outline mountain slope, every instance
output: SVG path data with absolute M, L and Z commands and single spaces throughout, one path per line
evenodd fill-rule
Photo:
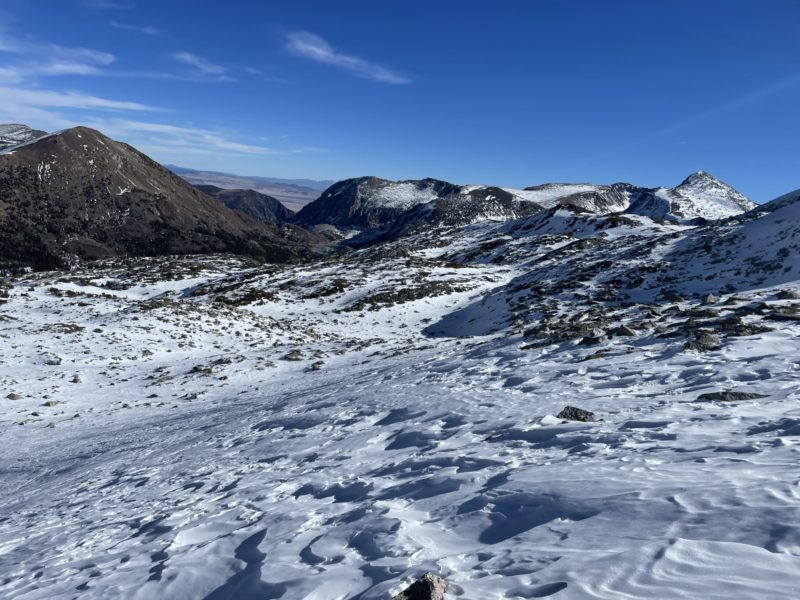
M 416 206 L 458 191 L 459 187 L 447 182 L 431 179 L 403 181 L 396 182 L 373 177 L 363 177 L 340 181 L 328 188 L 318 199 L 304 207 L 294 218 L 295 223 L 311 227 L 324 224 L 331 225 L 343 230 L 365 230 L 386 227 L 406 211 Z
M 27 143 L 48 134 L 44 131 L 32 129 L 26 125 L 22 124 L 0 124 L 0 151 L 8 149 L 20 144 Z
M 262 223 L 275 224 L 289 221 L 295 213 L 284 206 L 280 201 L 273 197 L 253 190 L 245 189 L 224 189 L 210 185 L 195 185 L 199 190 L 215 198 L 230 208 L 241 212 Z
M 28 264 L 42 269 L 62 266 L 76 259 L 92 259 L 113 256 L 234 252 L 271 260 L 285 260 L 306 253 L 310 244 L 319 241 L 312 234 L 292 227 L 278 229 L 268 227 L 224 206 L 128 145 L 113 141 L 95 130 L 79 126 L 19 147 L 0 157 L 0 261 L 7 266 Z
M 687 177 L 680 185 L 673 188 L 658 188 L 654 190 L 643 190 L 627 210 L 633 213 L 660 218 L 687 220 L 701 219 L 711 221 L 730 217 L 753 209 L 756 205 L 730 186 L 703 171 L 699 171 Z

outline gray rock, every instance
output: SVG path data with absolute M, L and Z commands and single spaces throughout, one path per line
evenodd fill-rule
M 18 400 L 22 398 L 22 396 L 16 393 L 11 392 L 5 397 L 10 400 Z
M 283 356 L 283 360 L 292 361 L 299 361 L 303 360 L 304 356 L 302 352 L 298 348 L 290 351 Z
M 782 300 L 796 300 L 800 299 L 800 293 L 796 292 L 792 290 L 781 290 L 776 294 L 777 299 Z
M 710 331 L 704 330 L 700 330 L 695 335 L 694 339 L 686 342 L 683 349 L 699 352 L 704 352 L 719 349 L 721 345 L 719 337 Z
M 709 293 L 704 295 L 701 298 L 701 303 L 704 305 L 710 305 L 716 303 L 717 299 L 716 298 L 713 294 Z
M 410 586 L 398 594 L 393 596 L 392 600 L 443 600 L 445 592 L 447 588 L 446 582 L 440 577 L 428 572 Z
M 762 394 L 747 392 L 740 392 L 729 390 L 725 390 L 725 391 L 706 393 L 699 395 L 696 401 L 718 401 L 727 402 L 751 400 L 764 398 L 768 396 Z
M 607 339 L 605 335 L 599 334 L 595 334 L 589 336 L 583 337 L 579 344 L 582 345 L 596 345 L 603 342 Z
M 622 325 L 610 331 L 611 335 L 619 337 L 628 337 L 635 336 L 636 332 L 628 326 Z
M 595 420 L 594 413 L 583 409 L 568 405 L 556 415 L 557 418 L 567 420 L 585 422 L 590 422 Z

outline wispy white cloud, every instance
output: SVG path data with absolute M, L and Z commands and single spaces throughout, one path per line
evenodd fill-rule
M 83 4 L 88 8 L 95 9 L 126 10 L 134 9 L 135 5 L 135 0 L 83 0 Z
M 229 69 L 208 60 L 195 54 L 185 51 L 173 53 L 172 58 L 178 62 L 190 66 L 197 74 L 218 80 L 225 81 L 231 81 L 232 79 L 229 75 Z
M 49 90 L 20 88 L 0 84 L 0 122 L 23 122 L 48 130 L 60 129 L 86 122 L 87 118 L 96 118 L 97 113 L 110 112 L 157 112 L 158 108 L 139 103 L 106 98 L 80 92 L 62 92 Z M 83 119 L 80 115 L 86 115 Z
M 104 68 L 115 62 L 115 56 L 111 53 L 80 47 L 68 47 L 54 44 L 42 43 L 32 40 L 13 36 L 0 30 L 0 52 L 19 57 L 14 63 L 4 66 L 0 75 L 0 81 L 15 81 L 28 77 L 55 75 L 96 75 L 102 73 Z
M 286 50 L 297 56 L 319 63 L 341 68 L 359 77 L 375 81 L 392 84 L 408 84 L 411 80 L 382 66 L 353 55 L 337 51 L 324 39 L 310 32 L 298 31 L 286 35 L 285 46 Z
M 113 20 L 109 23 L 111 27 L 153 36 L 160 35 L 161 31 L 155 27 L 150 25 L 136 25 Z
M 46 90 L 0 86 L 0 95 L 6 108 L 10 106 L 23 106 L 80 109 L 91 109 L 133 111 L 158 111 L 158 108 L 136 102 L 113 100 L 79 92 L 62 92 Z
M 279 154 L 280 152 L 270 147 L 245 143 L 231 138 L 227 133 L 203 128 L 180 126 L 169 124 L 123 119 L 95 119 L 90 123 L 111 135 L 126 138 L 134 134 L 139 135 L 142 146 L 168 148 L 173 152 L 195 153 L 199 152 L 210 153 L 223 153 L 243 155 L 256 155 Z

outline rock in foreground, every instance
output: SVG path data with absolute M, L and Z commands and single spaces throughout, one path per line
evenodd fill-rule
M 392 600 L 443 600 L 445 592 L 447 588 L 446 582 L 440 577 L 428 572 L 406 589 L 393 597 Z

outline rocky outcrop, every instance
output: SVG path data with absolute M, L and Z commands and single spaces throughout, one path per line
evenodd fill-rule
M 446 582 L 440 577 L 428 572 L 410 586 L 398 594 L 393 596 L 391 600 L 443 600 L 447 587 Z
M 593 412 L 568 405 L 556 415 L 557 418 L 565 420 L 583 422 L 591 422 L 595 420 L 595 417 Z

